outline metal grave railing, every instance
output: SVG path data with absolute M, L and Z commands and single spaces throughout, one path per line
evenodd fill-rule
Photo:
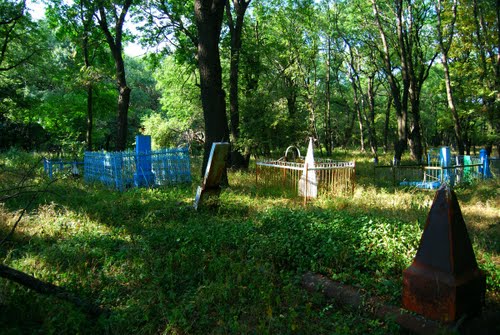
M 132 151 L 116 152 L 85 152 L 84 159 L 84 178 L 86 182 L 99 182 L 109 187 L 121 190 L 135 186 L 145 186 L 149 187 L 161 185 L 165 185 L 191 182 L 191 170 L 189 153 L 187 148 L 180 148 L 178 149 L 166 149 L 137 153 Z
M 277 187 L 289 190 L 295 194 L 299 194 L 299 182 L 303 176 L 312 173 L 316 173 L 318 195 L 328 196 L 343 195 L 353 195 L 355 184 L 355 162 L 348 162 L 328 160 L 319 160 L 314 162 L 314 167 L 309 167 L 305 162 L 290 162 L 282 160 L 265 160 L 256 163 L 256 182 L 258 187 Z M 309 178 L 305 178 L 306 182 Z M 306 194 L 303 198 L 307 198 Z M 308 189 L 307 184 L 305 189 Z
M 494 177 L 496 173 L 491 173 L 494 168 L 494 160 L 490 160 L 487 156 L 483 154 L 479 156 L 459 155 L 450 155 L 449 152 L 447 158 L 440 154 L 436 154 L 436 150 L 431 150 L 427 156 L 427 165 L 397 165 L 375 166 L 374 172 L 376 180 L 385 179 L 391 179 L 394 186 L 398 185 L 403 186 L 413 186 L 418 188 L 431 189 L 437 189 L 444 181 L 451 186 L 458 184 Z
M 81 169 L 83 168 L 83 161 L 73 160 L 53 159 L 43 158 L 43 164 L 45 173 L 52 179 L 55 174 L 61 175 L 70 175 L 77 176 L 82 173 Z

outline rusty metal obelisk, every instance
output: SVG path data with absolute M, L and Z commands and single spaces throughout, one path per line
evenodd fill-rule
M 420 242 L 419 248 L 411 266 L 403 271 L 403 307 L 432 319 L 447 322 L 455 321 L 464 315 L 472 315 L 480 313 L 484 302 L 485 288 L 485 276 L 478 268 L 472 246 L 456 195 L 447 185 L 443 185 L 437 192 L 430 210 Z

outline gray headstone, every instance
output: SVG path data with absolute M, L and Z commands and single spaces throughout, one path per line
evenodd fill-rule
M 220 185 L 222 177 L 226 168 L 226 164 L 230 145 L 226 142 L 213 142 L 203 180 L 202 185 L 198 187 L 194 203 L 194 207 L 196 210 L 203 201 L 204 195 L 207 193 L 219 194 L 220 190 Z

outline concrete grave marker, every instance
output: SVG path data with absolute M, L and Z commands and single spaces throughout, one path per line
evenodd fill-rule
M 202 185 L 198 187 L 194 203 L 194 207 L 196 210 L 203 201 L 206 196 L 214 195 L 218 196 L 220 193 L 220 185 L 222 177 L 226 168 L 226 164 L 230 145 L 226 142 L 214 142 L 212 146 L 203 180 Z

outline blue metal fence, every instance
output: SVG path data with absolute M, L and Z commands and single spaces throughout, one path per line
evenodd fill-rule
M 178 149 L 166 149 L 137 153 L 132 151 L 118 152 L 85 152 L 84 159 L 84 178 L 86 182 L 99 182 L 122 191 L 127 188 L 135 186 L 153 186 L 174 184 L 186 182 L 191 182 L 190 162 L 189 153 L 187 148 L 182 148 Z
M 82 161 L 72 160 L 55 159 L 51 160 L 43 157 L 44 172 L 52 179 L 55 173 L 61 174 L 65 174 L 80 175 L 83 163 Z
M 443 147 L 439 149 L 430 149 L 427 156 L 427 164 L 411 165 L 388 165 L 384 166 L 376 165 L 374 171 L 376 178 L 392 179 L 393 185 L 410 186 L 427 189 L 438 189 L 444 181 L 452 187 L 457 184 L 496 177 L 500 175 L 499 170 L 500 164 L 493 158 L 488 157 L 485 149 L 481 149 L 479 156 L 460 155 L 452 155 L 449 147 Z

